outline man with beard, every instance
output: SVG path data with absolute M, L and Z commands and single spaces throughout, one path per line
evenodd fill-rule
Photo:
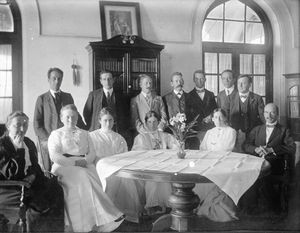
M 183 81 L 182 73 L 178 72 L 176 72 L 171 75 L 171 86 L 173 90 L 164 96 L 163 99 L 166 109 L 168 120 L 173 117 L 178 113 L 185 113 L 187 93 L 183 91 L 184 79 Z

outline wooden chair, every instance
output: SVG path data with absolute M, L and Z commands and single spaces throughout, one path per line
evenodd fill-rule
M 26 217 L 27 207 L 25 204 L 27 190 L 30 186 L 29 182 L 21 181 L 16 181 L 8 180 L 2 181 L 1 179 L 0 184 L 0 212 L 3 216 L 9 220 L 8 225 L 14 225 L 13 229 L 17 228 L 19 232 L 30 232 L 30 223 L 26 223 Z M 7 226 L 1 226 L 4 227 L 9 227 Z

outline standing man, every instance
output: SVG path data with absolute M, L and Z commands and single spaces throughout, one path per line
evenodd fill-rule
M 226 70 L 224 70 L 221 74 L 221 78 L 224 88 L 225 89 L 218 93 L 217 99 L 217 103 L 218 107 L 222 109 L 227 113 L 228 119 L 230 122 L 230 104 L 234 98 L 234 97 L 238 92 L 236 88 L 235 87 L 236 79 L 234 78 L 233 71 L 228 69 Z
M 252 83 L 252 78 L 248 75 L 240 75 L 237 81 L 238 91 L 239 93 L 234 96 L 231 102 L 230 107 L 230 122 L 232 127 L 237 130 L 237 136 L 236 151 L 243 152 L 241 146 L 245 139 L 245 138 L 254 127 L 263 123 L 264 121 L 264 114 L 263 116 L 264 108 L 264 103 L 262 97 L 254 93 L 249 91 Z
M 167 118 L 164 104 L 161 96 L 159 96 L 154 92 L 152 92 L 152 78 L 145 74 L 141 74 L 139 77 L 140 79 L 139 83 L 141 88 L 140 94 L 135 97 L 131 99 L 131 104 L 130 108 L 131 112 L 131 124 L 133 129 L 140 133 L 144 133 L 148 130 L 145 125 L 145 118 L 146 114 L 150 111 L 154 111 L 158 114 L 161 119 L 158 126 L 158 130 L 163 131 L 166 125 Z
M 128 137 L 126 131 L 129 127 L 128 121 L 129 117 L 129 111 L 123 95 L 121 92 L 116 92 L 113 88 L 114 80 L 111 72 L 107 71 L 100 71 L 100 82 L 103 87 L 93 91 L 92 90 L 89 94 L 83 110 L 83 115 L 89 131 L 92 131 L 100 128 L 99 117 L 99 113 L 101 109 L 105 107 L 109 107 L 112 111 L 114 115 L 115 120 L 113 130 L 121 134 L 127 141 Z
M 51 132 L 56 129 L 62 127 L 63 125 L 60 119 L 60 111 L 63 106 L 70 104 L 75 104 L 71 94 L 64 92 L 60 90 L 63 78 L 63 71 L 58 68 L 50 68 L 47 73 L 50 90 L 43 94 L 39 96 L 36 102 L 34 116 L 34 131 L 38 138 L 38 142 L 40 151 L 40 164 L 44 171 L 51 171 L 51 162 L 49 157 L 48 146 L 48 138 Z M 86 128 L 80 116 L 80 118 L 77 125 L 81 128 Z
M 173 90 L 164 96 L 163 99 L 166 109 L 168 120 L 173 117 L 178 113 L 185 113 L 187 93 L 183 91 L 184 80 L 183 79 L 182 73 L 178 72 L 176 72 L 171 75 L 171 85 L 173 89 Z
M 296 150 L 296 146 L 292 137 L 288 129 L 279 124 L 278 119 L 279 112 L 277 107 L 274 103 L 270 103 L 265 106 L 264 111 L 264 116 L 266 123 L 255 127 L 251 131 L 247 136 L 246 140 L 243 146 L 246 153 L 265 158 L 271 165 L 271 175 L 281 175 L 283 174 L 286 168 L 293 166 L 293 158 L 295 154 Z M 272 180 L 272 176 L 268 176 L 264 178 L 263 190 L 265 195 L 268 202 L 270 208 L 276 212 L 280 212 L 280 195 L 274 187 L 274 181 Z
M 195 87 L 192 91 L 188 93 L 187 100 L 187 117 L 188 121 L 192 121 L 198 114 L 199 116 L 197 120 L 198 122 L 195 130 L 199 131 L 198 132 L 198 140 L 191 139 L 188 147 L 191 149 L 199 149 L 200 142 L 203 138 L 207 130 L 213 127 L 213 123 L 211 121 L 211 115 L 213 111 L 217 106 L 213 92 L 211 92 L 205 89 L 205 84 L 206 80 L 204 72 L 201 70 L 196 70 L 194 73 L 193 78 L 195 85 Z

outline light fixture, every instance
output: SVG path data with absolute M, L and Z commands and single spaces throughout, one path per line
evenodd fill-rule
M 122 40 L 122 43 L 125 44 L 129 43 L 130 44 L 134 44 L 135 42 L 136 36 L 134 35 L 123 35 L 121 36 Z

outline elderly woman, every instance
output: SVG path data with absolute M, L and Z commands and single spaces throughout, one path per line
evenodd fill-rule
M 144 150 L 167 149 L 177 149 L 179 145 L 173 135 L 163 132 L 158 130 L 158 126 L 160 119 L 158 114 L 154 111 L 150 111 L 146 114 L 145 119 L 146 131 L 140 134 L 135 137 L 133 146 L 132 150 Z M 163 212 L 168 205 L 168 198 L 171 193 L 171 185 L 168 183 L 160 183 L 147 181 L 145 183 L 146 203 L 145 208 L 149 215 L 159 212 Z
M 101 184 L 94 165 L 95 156 L 93 147 L 91 144 L 88 132 L 80 129 L 76 127 L 78 116 L 78 112 L 74 104 L 64 106 L 61 110 L 60 117 L 64 126 L 52 132 L 49 138 L 48 143 L 50 158 L 54 163 L 52 167 L 52 172 L 57 175 L 64 190 L 65 208 L 65 223 L 67 231 L 80 232 L 96 231 L 107 232 L 112 231 L 120 225 L 123 219 L 122 214 L 114 205 L 106 194 L 103 192 Z
M 63 191 L 55 179 L 50 179 L 45 176 L 38 164 L 37 150 L 34 143 L 29 138 L 25 136 L 28 128 L 28 116 L 24 113 L 20 111 L 15 111 L 8 116 L 6 124 L 7 131 L 0 139 L 0 180 L 12 180 L 27 181 L 28 185 L 26 191 L 28 195 L 24 201 L 27 206 L 30 209 L 29 214 L 28 224 L 31 224 L 32 220 L 36 220 L 38 215 L 42 214 L 48 217 L 55 216 L 59 218 L 60 216 L 60 222 L 57 222 L 56 226 L 52 226 L 52 229 L 47 229 L 51 231 L 63 230 Z M 9 205 L 10 201 L 14 202 L 14 196 L 10 195 L 7 200 L 1 196 L 1 206 L 4 200 L 6 205 Z M 44 222 L 39 222 L 40 226 Z M 47 218 L 42 218 L 46 221 L 47 221 Z
M 105 191 L 114 203 L 121 211 L 125 213 L 127 220 L 134 222 L 138 222 L 138 218 L 139 214 L 143 209 L 139 193 L 142 193 L 142 188 L 136 180 L 126 179 L 115 176 L 111 176 L 107 182 L 107 187 Z M 91 140 L 94 146 L 96 153 L 97 158 L 96 161 L 104 157 L 110 156 L 128 151 L 127 144 L 124 138 L 119 134 L 111 130 L 113 129 L 114 121 L 113 114 L 110 108 L 103 108 L 99 114 L 99 121 L 101 128 L 90 133 Z M 97 171 L 99 169 L 97 166 Z
M 199 197 L 201 201 L 198 210 L 197 215 L 204 216 L 211 220 L 219 222 L 224 222 L 238 219 L 236 216 L 236 206 L 229 196 L 224 193 L 219 187 L 212 183 L 205 184 L 196 184 L 194 191 Z M 226 114 L 224 110 L 219 108 L 214 110 L 213 114 L 212 119 L 216 127 L 207 131 L 202 142 L 200 146 L 200 150 L 221 151 L 232 151 L 235 145 L 236 137 L 236 132 L 233 128 L 229 127 Z

